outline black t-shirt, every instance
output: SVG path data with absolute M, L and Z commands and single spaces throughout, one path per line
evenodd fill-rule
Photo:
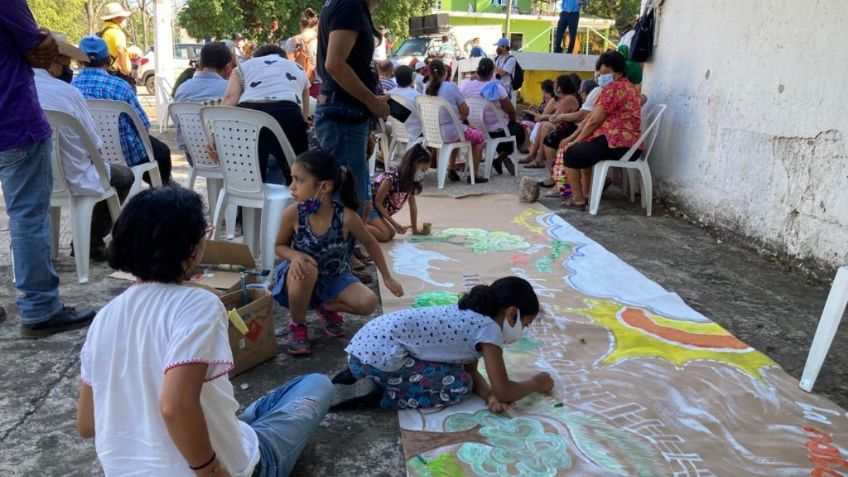
M 320 92 L 326 95 L 335 91 L 337 100 L 354 104 L 367 110 L 366 106 L 342 89 L 327 72 L 325 67 L 326 55 L 330 33 L 335 30 L 354 30 L 359 32 L 357 39 L 347 59 L 347 63 L 370 91 L 374 90 L 376 86 L 376 80 L 371 71 L 371 64 L 375 46 L 374 41 L 375 30 L 373 26 L 369 10 L 363 0 L 326 0 L 320 14 L 317 58 L 318 62 L 317 69 L 322 81 Z

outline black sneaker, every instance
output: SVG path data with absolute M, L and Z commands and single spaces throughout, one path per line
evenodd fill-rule
M 38 323 L 21 325 L 21 334 L 23 338 L 32 339 L 51 335 L 58 332 L 80 328 L 89 324 L 96 314 L 96 310 L 89 308 L 78 310 L 72 307 L 64 306 L 61 310 L 53 314 L 48 320 Z
M 484 183 L 488 182 L 488 179 L 481 177 L 476 177 L 475 180 L 475 184 Z M 469 175 L 466 180 L 467 184 L 471 184 L 471 178 Z
M 451 169 L 449 169 L 447 175 L 448 179 L 452 182 L 459 182 L 461 179 L 459 175 L 455 170 Z
M 358 380 L 352 373 L 349 367 L 348 367 L 336 374 L 330 381 L 334 384 L 342 384 L 346 385 L 353 384 Z
M 502 157 L 498 157 L 494 159 L 492 163 L 492 167 L 498 175 L 502 175 L 503 173 L 503 169 L 502 165 L 503 163 L 503 159 Z
M 378 408 L 384 391 L 372 380 L 367 378 L 363 378 L 358 380 L 351 384 L 334 383 L 334 397 L 330 410 L 362 408 Z

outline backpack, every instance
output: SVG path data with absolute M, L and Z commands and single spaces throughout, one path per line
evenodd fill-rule
M 654 13 L 653 8 L 649 7 L 647 11 L 638 21 L 634 30 L 634 34 L 631 43 L 629 53 L 629 60 L 641 63 L 648 61 L 652 54 L 654 39 Z
M 519 90 L 523 86 L 524 80 L 524 73 L 523 69 L 516 60 L 514 72 L 512 76 L 511 81 L 512 90 L 515 91 Z M 512 55 L 508 55 L 507 59 L 512 58 L 516 58 Z

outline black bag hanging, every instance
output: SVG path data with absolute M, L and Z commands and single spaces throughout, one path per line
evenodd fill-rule
M 654 40 L 654 11 L 652 7 L 648 7 L 646 12 L 638 21 L 634 30 L 634 35 L 631 42 L 629 53 L 629 60 L 641 63 L 648 61 L 652 55 Z

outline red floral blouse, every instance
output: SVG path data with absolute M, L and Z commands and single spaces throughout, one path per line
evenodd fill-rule
M 607 115 L 601 124 L 587 140 L 592 140 L 602 135 L 606 137 L 610 148 L 632 147 L 638 140 L 641 134 L 641 112 L 640 95 L 636 87 L 627 78 L 623 77 L 604 87 L 595 106 L 603 108 Z

